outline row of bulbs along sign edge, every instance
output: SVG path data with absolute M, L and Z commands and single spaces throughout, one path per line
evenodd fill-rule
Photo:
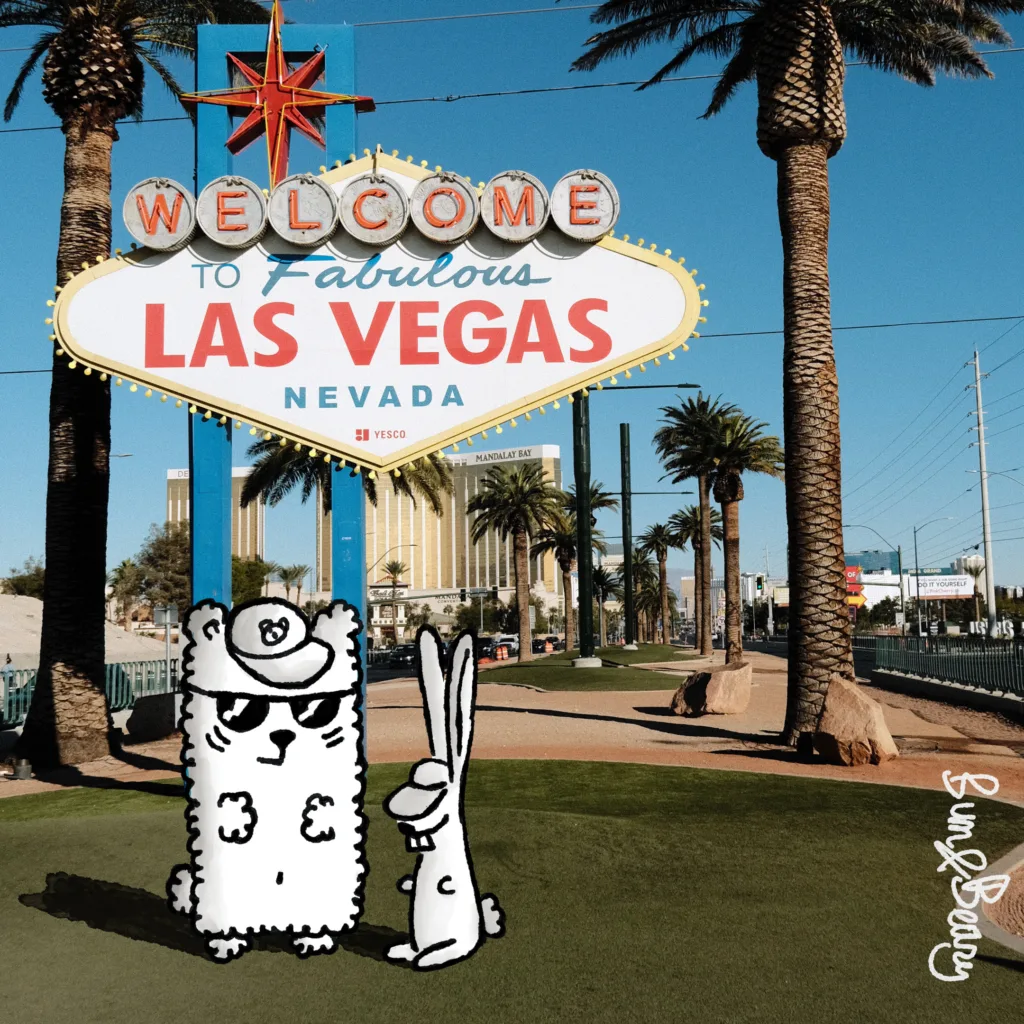
M 211 182 L 196 197 L 170 179 L 149 178 L 130 190 L 123 205 L 126 228 L 144 247 L 86 267 L 58 291 L 54 339 L 73 366 L 196 411 L 332 463 L 393 473 L 421 457 L 516 424 L 586 389 L 674 355 L 703 320 L 701 289 L 670 251 L 613 237 L 620 201 L 612 181 L 598 171 L 580 170 L 563 176 L 550 191 L 527 171 L 505 171 L 484 185 L 378 151 L 319 175 L 292 175 L 268 194 L 246 179 L 230 175 Z

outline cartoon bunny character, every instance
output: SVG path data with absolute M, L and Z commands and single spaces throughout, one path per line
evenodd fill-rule
M 258 599 L 229 609 L 212 601 L 203 601 L 187 612 L 182 628 L 189 641 L 184 653 L 182 721 L 190 863 L 176 866 L 167 885 L 171 909 L 189 915 L 215 961 L 226 962 L 249 950 L 255 933 L 267 930 L 285 931 L 299 957 L 334 951 L 338 933 L 355 928 L 363 905 L 365 820 L 362 810 L 365 780 L 360 708 L 362 678 L 357 639 L 362 626 L 353 608 L 340 600 L 318 613 L 312 625 L 298 608 L 280 599 Z
M 480 895 L 473 870 L 464 819 L 464 792 L 472 735 L 477 675 L 473 633 L 461 633 L 450 654 L 445 675 L 441 666 L 443 648 L 436 632 L 426 625 L 417 634 L 419 677 L 432 757 L 414 764 L 409 781 L 390 795 L 383 804 L 386 813 L 396 819 L 410 852 L 418 853 L 414 874 L 399 880 L 398 890 L 411 894 L 409 942 L 390 947 L 385 954 L 391 960 L 408 961 L 418 970 L 435 969 L 470 957 L 486 938 L 504 935 L 504 915 L 494 894 Z

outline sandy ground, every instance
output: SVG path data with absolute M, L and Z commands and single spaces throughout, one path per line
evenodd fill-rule
M 941 790 L 943 770 L 993 773 L 1001 780 L 1000 798 L 1024 806 L 1024 760 L 1006 743 L 1024 742 L 1024 729 L 1000 717 L 871 689 L 871 695 L 883 702 L 886 720 L 903 756 L 884 765 L 849 768 L 802 762 L 792 751 L 775 743 L 785 714 L 786 666 L 784 658 L 753 653 L 754 679 L 751 705 L 743 715 L 682 719 L 669 711 L 672 691 L 588 692 L 540 691 L 526 687 L 487 683 L 484 672 L 479 685 L 473 755 L 479 758 L 602 760 L 761 772 Z M 419 692 L 414 679 L 374 683 L 368 691 L 368 756 L 371 763 L 412 761 L 428 755 Z M 0 797 L 54 790 L 69 785 L 133 786 L 177 773 L 181 739 L 173 738 L 127 748 L 123 759 L 110 758 L 40 780 L 0 780 Z

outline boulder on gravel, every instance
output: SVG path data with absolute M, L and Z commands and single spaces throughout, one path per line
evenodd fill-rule
M 752 667 L 748 662 L 734 662 L 705 671 L 697 671 L 691 674 L 674 695 L 671 706 L 674 713 L 690 717 L 694 717 L 706 714 L 736 714 L 744 712 L 749 704 L 751 693 Z
M 825 700 L 823 711 L 813 738 L 814 748 L 828 763 L 847 766 L 878 764 L 899 756 L 899 752 L 885 722 L 881 705 L 865 694 L 855 682 L 836 675 L 831 678 Z

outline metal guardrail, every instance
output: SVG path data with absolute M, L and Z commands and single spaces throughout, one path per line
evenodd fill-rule
M 890 671 L 982 688 L 986 690 L 1008 692 L 1024 695 L 1024 644 L 1018 641 L 966 636 L 962 637 L 877 637 L 875 668 L 880 671 Z
M 138 661 L 106 664 L 105 669 L 105 687 L 110 711 L 115 712 L 131 708 L 137 698 L 176 690 L 178 685 L 178 664 L 176 659 L 171 661 L 171 677 L 168 682 L 165 661 Z M 28 712 L 38 669 L 8 669 L 0 670 L 0 728 L 13 728 L 23 723 Z

